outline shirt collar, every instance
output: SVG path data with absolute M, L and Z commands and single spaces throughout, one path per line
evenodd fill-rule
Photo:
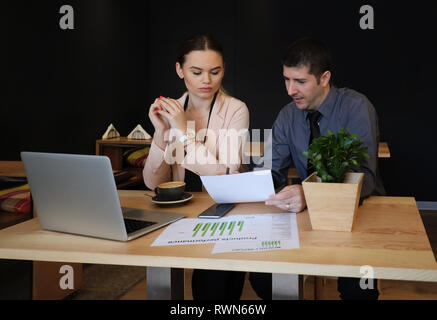
M 321 113 L 323 117 L 329 118 L 332 113 L 337 96 L 337 88 L 332 85 L 331 84 L 330 90 L 327 96 L 317 110 Z M 308 117 L 308 111 L 304 110 L 305 119 L 309 118 Z

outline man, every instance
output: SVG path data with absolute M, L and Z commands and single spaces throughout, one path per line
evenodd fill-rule
M 372 195 L 384 195 L 385 192 L 378 174 L 377 165 L 377 158 L 379 138 L 377 115 L 373 106 L 365 96 L 353 90 L 345 88 L 339 89 L 331 85 L 331 60 L 328 48 L 321 42 L 315 39 L 306 38 L 295 42 L 288 49 L 282 61 L 285 86 L 288 94 L 294 100 L 281 110 L 273 126 L 271 139 L 272 155 L 272 173 L 276 189 L 284 186 L 287 181 L 288 168 L 294 164 L 301 181 L 314 171 L 308 168 L 308 159 L 303 156 L 302 152 L 308 149 L 310 142 L 314 136 L 327 135 L 329 130 L 335 133 L 339 132 L 341 128 L 349 128 L 351 134 L 357 134 L 360 141 L 368 148 L 369 158 L 359 171 L 365 173 L 361 194 L 362 199 Z M 303 189 L 301 184 L 294 184 L 285 187 L 266 201 L 266 205 L 273 205 L 292 212 L 299 212 L 307 208 Z M 375 282 L 373 290 L 362 290 L 359 285 L 360 278 L 338 278 L 338 288 L 341 299 L 377 299 L 379 294 Z M 261 296 L 269 298 L 267 283 L 265 276 L 258 274 L 252 274 L 251 279 L 253 287 Z

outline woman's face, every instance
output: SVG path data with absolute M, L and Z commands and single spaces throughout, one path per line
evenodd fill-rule
M 224 73 L 223 59 L 220 53 L 212 50 L 197 50 L 189 52 L 185 57 L 185 61 L 182 67 L 177 61 L 176 66 L 176 70 L 180 78 L 184 80 L 186 86 L 189 92 L 201 98 L 209 99 L 220 89 Z

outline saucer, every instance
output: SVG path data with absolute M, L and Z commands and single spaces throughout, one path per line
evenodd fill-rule
M 151 200 L 154 203 L 162 205 L 173 204 L 177 204 L 186 202 L 190 200 L 193 196 L 192 194 L 185 192 L 184 193 L 181 199 L 177 200 L 173 200 L 169 201 L 165 200 L 158 200 L 158 197 L 156 196 L 152 197 Z

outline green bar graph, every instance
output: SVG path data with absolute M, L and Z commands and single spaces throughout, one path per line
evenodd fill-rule
M 209 223 L 208 223 L 203 227 L 202 231 L 205 231 L 202 233 L 202 237 L 204 237 L 208 230 L 211 224 Z
M 234 221 L 232 221 L 229 226 L 230 231 L 229 234 L 230 235 L 232 235 L 236 222 Z
M 206 223 L 200 222 L 196 224 L 192 231 L 193 231 L 192 237 L 200 236 L 203 237 L 226 236 L 231 236 L 236 234 L 236 232 L 243 232 L 244 221 L 224 221 L 222 222 Z
M 221 232 L 220 231 L 220 235 L 221 237 L 226 229 L 226 225 L 227 227 L 228 222 L 223 222 L 220 228 Z
M 239 230 L 241 233 L 244 223 L 244 221 L 239 221 L 238 224 Z
M 211 236 L 215 236 L 214 235 L 219 225 L 219 223 L 215 222 L 217 223 L 214 223 L 211 229 Z
M 273 248 L 280 247 L 281 245 L 281 241 L 276 240 L 274 241 L 262 241 L 261 246 L 265 248 Z
M 200 229 L 201 229 L 202 223 L 198 223 L 193 230 L 194 231 L 193 236 L 194 237 L 195 237 Z

